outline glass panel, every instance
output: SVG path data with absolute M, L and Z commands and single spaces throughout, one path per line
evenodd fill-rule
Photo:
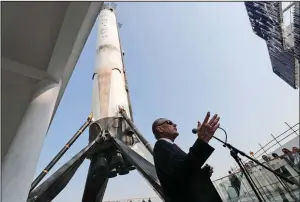
M 272 173 L 265 169 L 259 166 L 252 164 L 248 164 L 247 169 L 255 185 L 259 191 L 266 201 L 292 201 L 299 200 L 299 189 L 296 185 L 292 185 L 276 176 Z M 243 173 L 238 171 L 233 174 L 217 180 L 213 182 L 217 190 L 222 198 L 224 202 L 243 202 L 258 201 L 255 195 Z M 299 153 L 290 153 L 275 159 L 273 159 L 267 162 L 264 162 L 264 164 L 288 178 L 293 181 L 299 183 L 300 159 Z

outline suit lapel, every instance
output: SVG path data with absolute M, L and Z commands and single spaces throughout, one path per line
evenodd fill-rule
M 174 143 L 173 145 L 174 149 L 175 150 L 181 155 L 185 155 L 183 156 L 187 155 L 179 146 Z

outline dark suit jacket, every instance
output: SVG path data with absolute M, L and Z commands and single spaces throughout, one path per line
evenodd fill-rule
M 211 181 L 208 172 L 201 169 L 202 166 L 210 156 L 214 150 L 210 145 L 199 139 L 197 139 L 194 145 L 190 149 L 189 153 L 187 154 L 180 149 L 175 145 L 163 140 L 157 141 L 154 147 L 154 154 L 153 152 L 155 166 L 158 177 L 166 195 L 169 198 L 166 202 L 221 202 L 222 200 Z

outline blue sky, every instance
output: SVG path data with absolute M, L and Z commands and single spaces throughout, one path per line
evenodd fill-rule
M 122 44 L 125 52 L 125 66 L 127 70 L 135 123 L 147 139 L 154 145 L 155 140 L 151 132 L 151 124 L 157 117 L 167 117 L 177 123 L 180 135 L 176 141 L 186 152 L 196 139 L 190 130 L 195 127 L 197 120 L 202 121 L 208 110 L 221 116 L 221 126 L 227 130 L 228 136 L 228 142 L 246 152 L 259 150 L 259 143 L 264 144 L 271 139 L 271 134 L 278 134 L 287 129 L 284 121 L 293 125 L 299 122 L 299 91 L 294 90 L 272 72 L 265 42 L 253 34 L 243 3 L 127 3 L 118 3 L 117 13 L 118 21 L 123 24 L 120 32 Z M 94 68 L 96 44 L 96 24 L 92 30 L 71 78 L 46 138 L 37 169 L 37 174 L 43 169 L 83 123 L 91 110 L 92 86 L 92 76 Z M 128 175 L 111 179 L 104 199 L 109 200 L 145 196 L 155 196 L 154 192 L 136 171 Z M 89 161 L 86 160 L 66 188 L 53 202 L 61 202 L 68 201 L 81 202 Z M 233 164 L 229 151 L 213 139 L 210 143 L 216 150 L 207 162 L 213 166 L 215 171 L 213 179 L 223 176 Z M 50 175 L 88 143 L 88 131 L 86 131 L 52 170 Z M 216 132 L 217 137 L 224 138 L 223 132 Z

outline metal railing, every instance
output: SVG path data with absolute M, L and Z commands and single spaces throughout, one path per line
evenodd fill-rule
M 299 130 L 299 122 L 292 126 L 285 122 L 285 123 L 289 128 L 287 130 L 276 136 L 275 136 L 272 134 L 271 133 L 272 139 L 272 140 L 267 143 L 263 146 L 260 143 L 259 145 L 261 148 L 259 150 L 252 154 L 250 152 L 250 155 L 257 159 L 258 159 L 263 155 L 268 155 L 278 148 L 282 147 L 282 142 L 287 138 L 292 136 L 293 134 L 296 137 L 300 135 L 297 133 Z M 243 164 L 244 163 L 249 160 L 243 160 Z M 274 147 L 278 146 L 277 147 L 277 148 Z
M 105 202 L 162 202 L 162 200 L 158 197 L 136 197 L 134 198 L 123 199 L 117 200 L 112 200 L 102 201 Z
M 246 168 L 248 171 L 256 186 L 266 201 L 299 201 L 299 189 L 296 185 L 292 185 L 286 182 L 260 166 L 254 164 Z M 213 183 L 221 197 L 224 202 L 231 202 L 244 201 L 242 202 L 258 201 L 255 195 L 248 182 L 241 172 L 239 171 L 235 173 L 224 177 L 213 182 Z M 291 180 L 299 183 L 300 161 L 300 156 L 299 152 L 293 153 L 295 158 L 292 165 L 286 158 L 287 154 L 280 158 L 273 159 L 269 161 L 264 163 L 266 165 L 276 171 L 280 173 Z
M 290 128 L 288 129 L 282 133 L 276 136 L 276 138 L 272 133 L 271 135 L 273 139 L 269 142 L 263 146 L 260 144 L 261 149 L 254 153 L 254 157 L 256 158 L 260 158 L 263 154 L 266 154 L 267 155 L 269 151 L 273 148 L 272 152 L 273 151 L 275 150 L 274 147 L 277 146 L 281 147 L 282 146 L 281 142 L 292 135 L 296 135 L 295 137 L 300 135 L 296 132 L 299 131 L 299 126 L 299 122 L 296 124 L 292 126 L 285 122 L 285 124 Z M 297 127 L 298 125 L 298 128 L 295 127 Z M 282 139 L 279 139 L 280 138 Z

